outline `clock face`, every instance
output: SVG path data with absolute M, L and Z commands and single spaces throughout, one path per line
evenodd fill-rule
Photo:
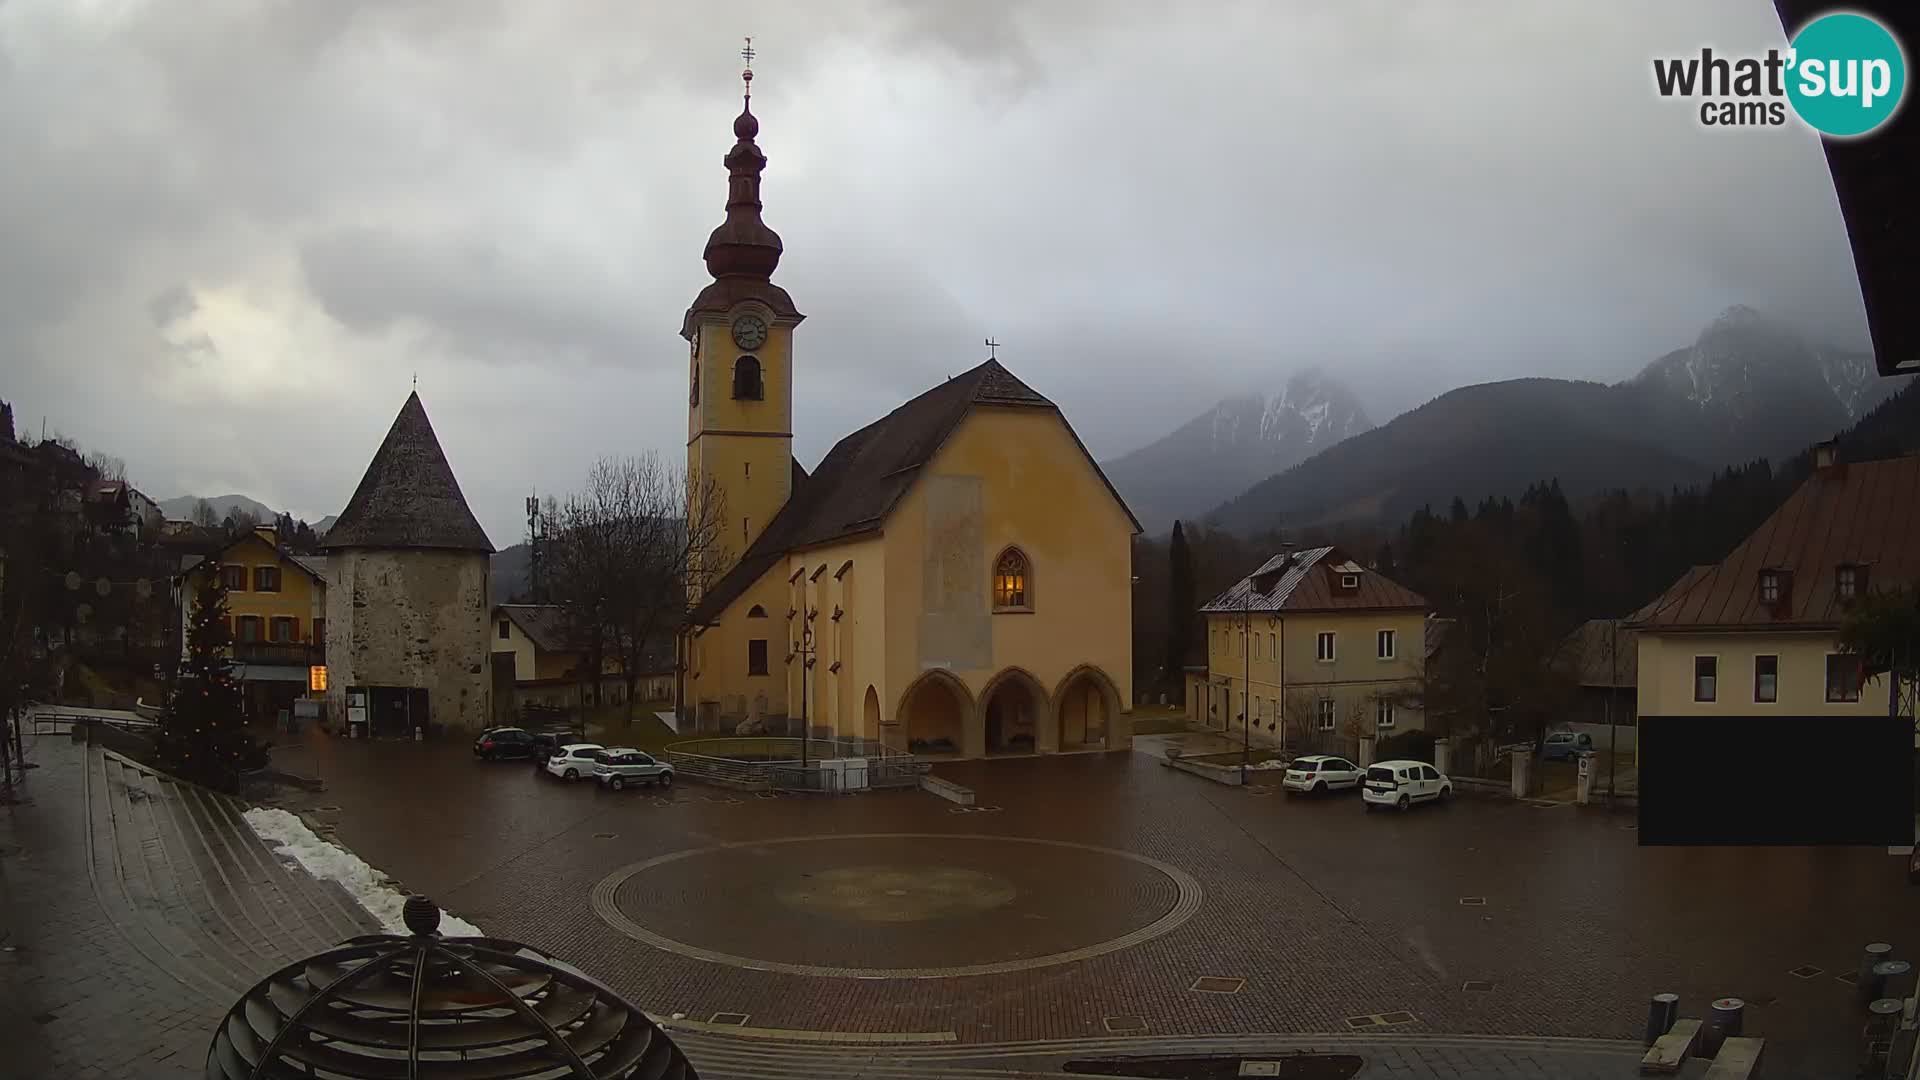
M 736 345 L 743 349 L 751 350 L 758 349 L 766 342 L 768 334 L 766 323 L 756 315 L 746 314 L 735 319 L 731 328 L 732 336 Z

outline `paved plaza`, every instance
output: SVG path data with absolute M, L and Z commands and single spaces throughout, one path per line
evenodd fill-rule
M 1672 989 L 1692 1016 L 1723 994 L 1751 1001 L 1748 1029 L 1769 1039 L 1769 1076 L 1839 1076 L 1859 1028 L 1845 974 L 1867 940 L 1912 941 L 1915 893 L 1885 849 L 1639 849 L 1629 815 L 1472 797 L 1403 815 L 1365 815 L 1353 797 L 1289 800 L 1267 786 L 1231 789 L 1161 767 L 1148 751 L 961 763 L 937 770 L 979 794 L 970 810 L 917 791 L 777 798 L 684 784 L 668 792 L 607 792 L 545 778 L 523 763 L 476 763 L 463 743 L 354 743 L 313 735 L 276 753 L 282 767 L 326 778 L 326 790 L 286 802 L 375 866 L 490 932 L 555 952 L 672 1023 L 706 1076 L 1055 1074 L 1069 1061 L 1118 1056 L 1358 1054 L 1362 1076 L 1633 1076 L 1647 995 Z M 280 865 L 220 805 L 65 741 L 40 739 L 28 804 L 0 810 L 0 896 L 10 1031 L 80 1076 L 188 1074 L 234 990 L 289 955 L 367 928 L 336 895 Z M 166 948 L 178 920 L 210 929 Z

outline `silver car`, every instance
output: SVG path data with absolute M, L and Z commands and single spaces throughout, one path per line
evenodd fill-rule
M 631 782 L 668 787 L 673 783 L 674 770 L 670 764 L 659 762 L 650 755 L 634 748 L 618 747 L 603 751 L 594 767 L 594 775 L 599 783 L 613 790 L 621 790 Z

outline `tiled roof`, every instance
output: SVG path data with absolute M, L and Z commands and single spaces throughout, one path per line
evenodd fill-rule
M 1426 609 L 1425 598 L 1376 572 L 1362 569 L 1334 547 L 1317 547 L 1274 555 L 1253 573 L 1241 579 L 1201 609 L 1202 613 L 1277 612 Z M 1351 590 L 1338 589 L 1338 577 L 1349 572 L 1358 574 L 1359 588 Z
M 1819 469 L 1719 565 L 1694 568 L 1663 595 L 1630 617 L 1629 625 L 1647 630 L 1784 628 L 1827 629 L 1838 627 L 1847 609 L 1836 593 L 1837 569 L 1844 564 L 1864 567 L 1868 589 L 1909 584 L 1920 577 L 1920 455 L 1885 460 L 1835 465 Z M 1762 602 L 1759 585 L 1762 570 L 1782 572 L 1783 602 L 1775 607 Z
M 1582 686 L 1627 688 L 1637 686 L 1637 632 L 1626 627 L 1626 619 L 1593 619 L 1583 624 L 1570 634 L 1561 655 L 1561 664 Z
M 324 585 L 326 564 L 325 556 L 293 554 L 284 547 L 277 547 L 277 553 L 282 561 L 293 565 Z M 185 574 L 206 560 L 209 556 L 189 553 L 180 557 L 179 573 Z M 259 538 L 254 534 L 248 533 L 220 546 L 211 557 L 217 558 L 233 547 L 248 540 Z
M 496 604 L 496 611 L 505 615 L 526 634 L 538 649 L 548 652 L 575 652 L 572 642 L 572 634 L 563 608 L 557 605 L 517 604 Z
M 1454 633 L 1457 627 L 1457 619 L 1430 615 L 1425 622 L 1424 633 L 1424 657 L 1430 661 Z
M 708 623 L 790 551 L 876 530 L 974 405 L 1045 408 L 1059 414 L 1055 405 L 991 359 L 907 401 L 886 416 L 846 436 L 832 448 L 809 477 L 796 465 L 796 483 L 791 497 L 731 571 L 712 586 L 689 619 L 695 624 Z M 1089 454 L 1087 460 L 1124 510 L 1125 503 Z
M 449 549 L 491 553 L 495 550 L 466 503 L 416 392 L 410 395 L 370 463 L 356 491 L 323 540 L 325 548 L 416 548 Z

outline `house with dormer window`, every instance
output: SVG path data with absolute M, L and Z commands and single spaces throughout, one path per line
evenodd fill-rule
M 1863 672 L 1859 659 L 1841 652 L 1835 639 L 1850 607 L 1871 589 L 1908 585 L 1920 575 L 1920 456 L 1852 463 L 1837 462 L 1832 442 L 1816 448 L 1814 473 L 1762 524 L 1718 564 L 1693 567 L 1668 590 L 1625 621 L 1637 638 L 1638 713 L 1643 716 L 1730 715 L 1832 716 L 1884 716 L 1889 714 L 1889 678 Z
M 1425 658 L 1441 636 L 1431 632 L 1426 599 L 1375 570 L 1359 564 L 1335 546 L 1281 551 L 1200 609 L 1208 626 L 1205 672 L 1190 671 L 1189 719 L 1240 739 L 1296 749 L 1354 755 L 1361 735 L 1384 737 L 1426 725 L 1419 691 Z

